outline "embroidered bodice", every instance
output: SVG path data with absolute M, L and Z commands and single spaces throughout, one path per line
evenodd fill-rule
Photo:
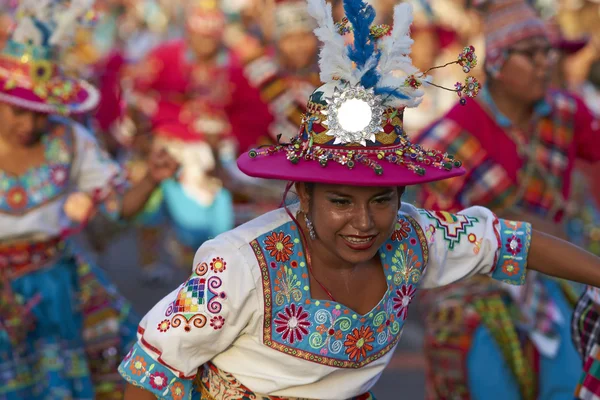
M 321 364 L 343 368 L 359 368 L 387 354 L 397 343 L 407 315 L 408 306 L 416 292 L 428 254 L 425 235 L 416 221 L 408 216 L 400 216 L 393 236 L 380 249 L 379 254 L 388 282 L 388 289 L 378 304 L 368 313 L 360 315 L 343 305 L 335 302 L 311 299 L 310 284 L 304 251 L 296 225 L 291 221 L 251 242 L 251 246 L 261 269 L 262 287 L 265 298 L 263 329 L 263 343 L 273 349 Z
M 45 150 L 45 162 L 41 165 L 30 168 L 19 176 L 0 170 L 0 241 L 18 237 L 39 236 L 53 237 L 59 235 L 61 231 L 68 223 L 62 209 L 66 195 L 75 191 L 81 191 L 92 194 L 96 189 L 112 187 L 111 183 L 122 178 L 120 169 L 98 146 L 95 140 L 84 127 L 70 120 L 56 119 L 52 125 L 52 130 L 43 136 L 42 140 Z M 104 209 L 111 214 L 119 213 L 117 203 L 112 206 Z
M 120 367 L 121 374 L 130 382 L 148 389 L 160 398 L 167 398 L 173 389 L 185 400 L 192 390 L 192 381 L 200 366 L 209 361 L 257 394 L 295 398 L 328 399 L 348 399 L 366 392 L 373 386 L 391 358 L 400 337 L 409 306 L 419 287 L 429 288 L 444 285 L 474 274 L 488 274 L 495 278 L 518 284 L 523 282 L 530 234 L 529 225 L 499 220 L 487 209 L 473 207 L 462 214 L 432 213 L 403 204 L 393 234 L 378 251 L 389 287 L 380 302 L 368 313 L 359 315 L 340 303 L 311 299 L 306 259 L 297 229 L 284 210 L 276 210 L 204 244 L 196 254 L 192 275 L 188 280 L 158 303 L 143 319 L 139 328 L 139 341 Z M 215 400 L 236 398 L 225 395 Z

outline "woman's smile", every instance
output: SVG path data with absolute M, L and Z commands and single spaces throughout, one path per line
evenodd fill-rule
M 378 235 L 363 236 L 347 235 L 340 235 L 343 240 L 344 240 L 346 245 L 353 250 L 360 251 L 368 250 L 372 247 L 375 242 Z

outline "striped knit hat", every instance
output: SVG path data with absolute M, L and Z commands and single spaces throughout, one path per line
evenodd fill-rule
M 485 60 L 487 71 L 493 74 L 497 72 L 502 66 L 506 59 L 506 51 L 519 42 L 534 37 L 548 37 L 546 26 L 533 8 L 523 0 L 484 0 L 482 1 L 476 1 L 474 5 L 483 13 L 484 23 L 484 30 L 486 51 Z

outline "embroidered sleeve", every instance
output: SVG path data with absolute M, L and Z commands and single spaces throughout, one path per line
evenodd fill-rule
M 120 214 L 122 197 L 127 187 L 126 173 L 121 168 L 99 145 L 94 137 L 81 125 L 75 124 L 74 129 L 76 144 L 76 157 L 74 165 L 75 179 L 76 189 L 89 195 L 98 203 L 100 212 L 115 220 L 119 218 Z
M 196 253 L 193 271 L 189 279 L 160 301 L 142 320 L 138 329 L 138 341 L 119 367 L 120 374 L 130 383 L 150 391 L 160 399 L 187 399 L 192 389 L 192 383 L 199 367 L 229 347 L 241 333 L 257 308 L 254 280 L 246 262 L 238 250 L 229 245 L 224 238 L 205 243 Z
M 456 214 L 419 210 L 421 225 L 426 233 L 429 244 L 429 261 L 426 272 L 421 282 L 424 288 L 432 288 L 446 285 L 477 274 L 486 274 L 493 278 L 510 284 L 521 285 L 525 280 L 528 253 L 531 237 L 531 225 L 523 222 L 516 222 L 499 219 L 488 209 L 481 207 L 471 207 Z

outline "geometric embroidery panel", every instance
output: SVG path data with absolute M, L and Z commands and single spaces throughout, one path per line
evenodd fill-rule
M 180 290 L 177 298 L 173 304 L 175 313 L 196 313 L 200 311 L 200 305 L 202 305 L 204 301 L 206 280 L 205 278 L 196 277 L 188 281 L 185 287 Z
M 444 238 L 449 244 L 449 249 L 453 250 L 455 245 L 459 243 L 464 234 L 466 234 L 468 228 L 473 226 L 473 224 L 479 220 L 475 217 L 467 216 L 458 214 L 454 214 L 443 211 L 433 211 L 419 210 L 420 213 L 429 219 L 435 222 L 436 228 L 442 231 Z

